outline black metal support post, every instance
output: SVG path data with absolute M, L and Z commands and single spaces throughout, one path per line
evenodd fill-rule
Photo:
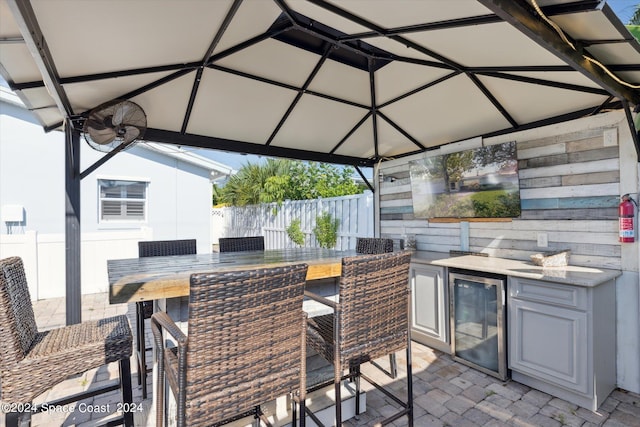
M 66 325 L 81 323 L 81 250 L 80 209 L 80 132 L 74 129 L 70 122 L 66 122 L 65 135 L 65 250 L 66 294 Z

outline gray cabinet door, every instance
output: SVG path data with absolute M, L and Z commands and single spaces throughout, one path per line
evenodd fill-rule
M 588 320 L 586 312 L 512 298 L 509 302 L 509 368 L 567 389 L 587 395 L 592 392 L 588 379 L 589 347 Z
M 412 338 L 421 343 L 449 352 L 449 348 L 447 288 L 444 279 L 444 268 L 415 263 L 411 265 L 410 276 L 412 295 L 411 319 L 412 325 Z

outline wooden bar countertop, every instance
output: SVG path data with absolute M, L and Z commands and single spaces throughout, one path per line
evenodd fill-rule
M 112 304 L 188 296 L 190 275 L 197 272 L 217 271 L 221 272 L 242 269 L 250 269 L 302 263 L 308 264 L 307 280 L 339 277 L 341 273 L 341 262 L 343 257 L 356 255 L 355 251 L 343 251 L 309 248 L 293 249 L 218 253 L 170 256 L 147 257 L 113 260 L 108 260 L 109 292 L 109 299 Z

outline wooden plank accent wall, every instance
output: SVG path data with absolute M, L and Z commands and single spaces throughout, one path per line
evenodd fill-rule
M 617 206 L 619 202 L 619 150 L 617 145 L 605 147 L 603 135 L 604 129 L 600 128 L 518 143 L 519 174 L 521 190 L 522 210 L 521 219 L 548 219 L 552 220 L 569 219 L 617 219 Z
M 380 183 L 379 195 L 380 211 L 380 230 L 383 237 L 401 238 L 409 234 L 415 235 L 419 250 L 443 252 L 458 250 L 467 245 L 469 250 L 486 253 L 492 256 L 527 260 L 531 254 L 542 251 L 571 249 L 571 264 L 607 268 L 621 269 L 621 249 L 618 238 L 617 207 L 621 196 L 619 145 L 606 146 L 603 134 L 606 129 L 617 125 L 608 126 L 517 142 L 522 217 L 505 222 L 469 222 L 469 242 L 461 242 L 460 222 L 438 222 L 414 217 L 408 162 L 394 162 L 392 167 L 380 167 L 387 180 Z M 537 247 L 537 233 L 547 233 L 549 245 L 545 248 Z

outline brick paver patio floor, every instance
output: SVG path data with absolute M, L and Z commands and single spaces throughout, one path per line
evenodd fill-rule
M 612 427 L 640 427 L 640 395 L 616 389 L 595 413 L 513 381 L 503 382 L 453 361 L 448 355 L 415 343 L 412 351 L 414 380 L 415 426 L 487 427 L 502 426 L 533 427 L 558 427 L 562 426 L 583 427 L 599 426 Z M 67 413 L 43 413 L 32 416 L 32 427 L 69 426 L 93 426 L 113 416 L 119 397 L 118 391 L 84 401 L 86 407 L 93 408 L 94 412 L 74 410 Z M 117 375 L 117 363 L 63 382 L 42 396 L 39 401 L 60 396 L 115 379 Z M 344 426 L 371 426 L 395 409 L 392 401 L 382 394 L 367 388 L 367 383 L 363 380 L 362 385 L 367 391 L 367 411 L 356 419 L 345 422 Z M 134 317 L 134 305 L 108 305 L 107 294 L 83 295 L 83 320 L 106 317 L 117 314 L 127 314 L 133 323 Z M 42 330 L 64 325 L 64 300 L 60 298 L 39 301 L 33 304 L 38 325 Z M 134 402 L 141 403 L 140 412 L 135 414 L 136 426 L 154 425 L 150 412 L 152 388 L 149 375 L 149 398 L 142 402 L 141 388 L 137 384 L 136 362 L 131 360 Z M 404 354 L 398 353 L 399 380 L 391 380 L 375 368 L 368 366 L 364 368 L 369 375 L 401 392 L 405 389 Z M 406 419 L 401 419 L 392 425 L 406 426 Z M 148 330 L 147 339 L 150 345 L 151 336 Z

